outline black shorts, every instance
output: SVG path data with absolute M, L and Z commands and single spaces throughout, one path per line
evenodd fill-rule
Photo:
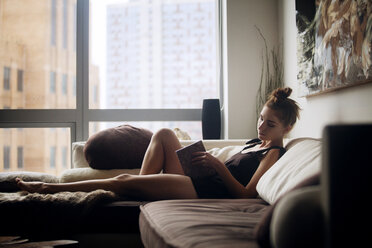
M 198 178 L 191 178 L 193 184 L 199 198 L 208 199 L 228 199 L 233 198 L 229 192 L 225 185 L 222 181 L 218 176 L 210 176 L 212 177 Z

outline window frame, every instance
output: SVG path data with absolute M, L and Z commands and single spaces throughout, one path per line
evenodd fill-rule
M 76 109 L 0 109 L 0 128 L 22 128 L 45 127 L 65 127 L 70 128 L 71 142 L 82 141 L 89 139 L 89 122 L 96 122 L 136 121 L 201 121 L 201 109 L 90 109 L 89 106 L 89 0 L 77 0 L 76 11 L 76 43 Z M 217 63 L 218 67 L 219 94 L 221 105 L 223 107 L 223 85 L 222 81 L 223 77 L 222 72 L 222 13 L 221 8 L 223 0 L 216 0 L 217 22 L 217 38 L 218 59 Z

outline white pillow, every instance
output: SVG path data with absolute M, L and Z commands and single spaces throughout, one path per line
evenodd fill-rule
M 289 142 L 286 147 L 287 151 L 260 179 L 256 187 L 256 189 L 260 197 L 269 203 L 272 204 L 282 195 L 290 190 L 305 179 L 320 172 L 321 166 L 321 143 L 320 139 L 304 138 L 296 139 Z
M 243 145 L 239 146 L 229 146 L 221 148 L 213 148 L 207 151 L 209 153 L 220 160 L 220 161 L 224 163 L 225 162 L 231 157 L 242 150 L 245 146 Z
M 89 167 L 89 165 L 85 158 L 83 150 L 86 142 L 84 141 L 80 141 L 82 142 L 76 142 L 72 143 L 72 168 L 84 168 Z

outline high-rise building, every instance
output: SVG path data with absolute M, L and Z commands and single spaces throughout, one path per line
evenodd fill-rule
M 216 71 L 217 54 L 216 39 L 215 0 L 192 0 L 170 1 L 159 0 L 157 1 L 130 1 L 126 3 L 109 5 L 107 9 L 107 52 L 106 103 L 108 108 L 200 108 L 203 98 L 217 97 L 218 87 Z
M 0 108 L 7 109 L 72 109 L 76 107 L 76 0 L 0 0 Z M 21 170 L 28 170 L 58 174 L 70 165 L 70 134 L 68 128 L 0 128 L 0 171 Z M 93 88 L 99 86 L 98 75 L 98 70 L 93 68 L 90 75 Z M 99 105 L 98 96 L 95 105 Z

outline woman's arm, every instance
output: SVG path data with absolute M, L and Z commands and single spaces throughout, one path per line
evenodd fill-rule
M 259 180 L 264 173 L 278 160 L 279 156 L 279 149 L 271 149 L 261 161 L 256 171 L 252 177 L 249 183 L 245 187 L 238 182 L 232 175 L 223 163 L 216 158 L 210 154 L 206 152 L 201 152 L 195 153 L 194 161 L 195 165 L 207 165 L 214 167 L 217 172 L 224 183 L 232 195 L 236 198 L 253 198 L 257 196 L 256 186 Z

